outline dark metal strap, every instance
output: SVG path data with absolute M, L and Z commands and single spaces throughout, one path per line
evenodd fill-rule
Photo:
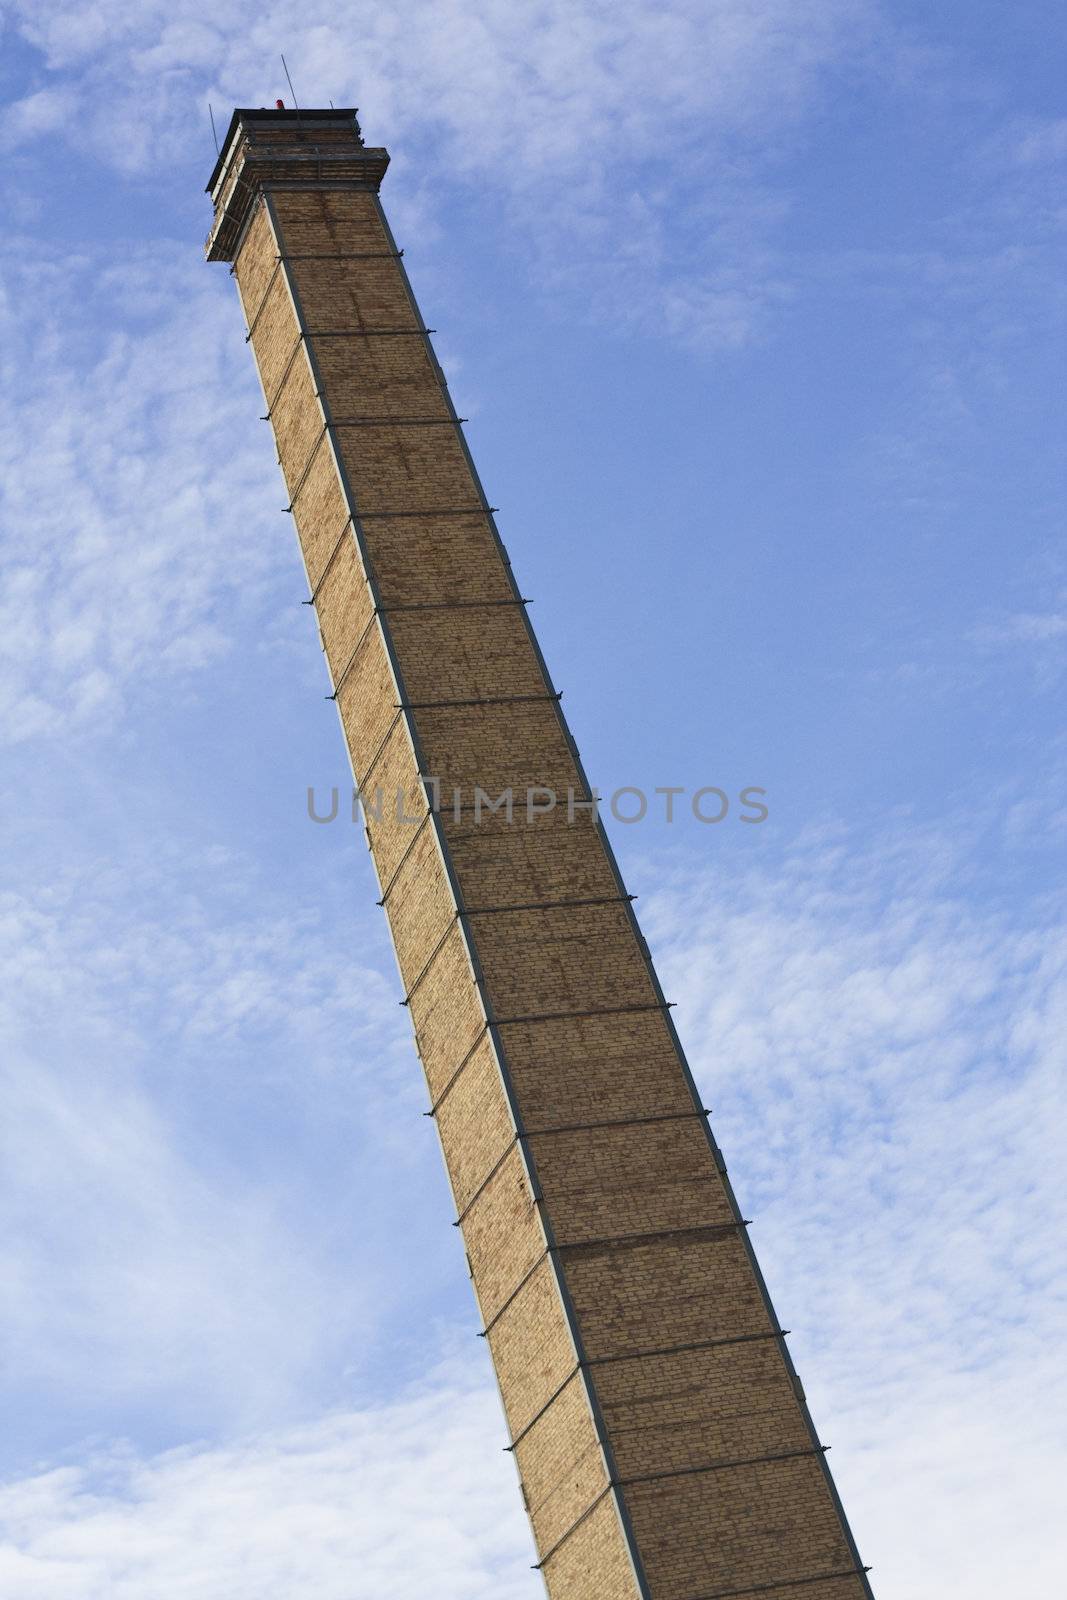
M 664 1011 L 673 1008 L 675 1002 L 654 1002 L 645 1004 L 597 1008 L 582 1011 L 535 1014 L 503 1018 L 493 1017 L 493 1026 L 537 1023 L 541 1022 L 652 1011 Z M 488 1020 L 479 1031 L 478 1038 L 456 1068 L 438 1097 L 425 1115 L 434 1117 L 444 1099 L 451 1090 L 469 1061 L 482 1034 L 489 1026 Z
M 447 926 L 434 945 L 430 953 L 404 997 L 399 1003 L 402 1007 L 407 1007 L 426 974 L 429 970 L 439 952 L 458 923 L 459 913 L 455 912 L 450 916 Z M 474 983 L 478 984 L 480 980 L 476 978 Z
M 551 1407 L 569 1384 L 580 1373 L 593 1366 L 613 1363 L 626 1360 L 641 1360 L 770 1339 L 783 1339 L 791 1330 L 777 1329 L 767 1332 L 742 1335 L 721 1339 L 682 1344 L 675 1346 L 634 1352 L 630 1354 L 601 1357 L 587 1357 L 579 1360 L 545 1403 L 504 1448 L 506 1453 L 512 1453 L 521 1441 Z
M 402 249 L 398 251 L 388 251 L 361 253 L 288 253 L 276 256 L 276 261 L 321 260 L 362 260 L 385 259 L 401 259 L 405 253 Z
M 657 1229 L 611 1236 L 604 1236 L 588 1240 L 578 1239 L 555 1244 L 549 1247 L 549 1252 L 585 1249 L 616 1245 L 631 1246 L 651 1240 L 685 1236 L 700 1236 L 713 1235 L 724 1240 L 735 1230 L 752 1226 L 751 1219 L 741 1218 L 730 1222 L 699 1224 Z
M 588 1365 L 587 1361 L 578 1361 L 548 1399 L 518 1433 L 513 1435 L 508 1446 L 504 1447 L 504 1453 L 514 1453 L 520 1443 L 548 1411 L 568 1386 Z
M 817 1583 L 836 1581 L 859 1577 L 872 1570 L 870 1566 L 855 1566 L 849 1570 L 825 1572 L 800 1579 L 786 1578 L 742 1589 L 719 1590 L 689 1597 L 688 1600 L 738 1600 L 742 1597 L 771 1593 L 784 1589 L 801 1587 Z
M 409 603 L 380 607 L 383 613 L 426 611 L 444 611 L 456 609 L 472 609 L 517 606 L 524 607 L 532 602 L 527 597 L 501 599 L 414 603 Z
M 437 418 L 380 416 L 359 418 L 332 418 L 332 426 L 337 427 L 422 426 L 443 426 L 454 427 L 470 419 L 462 418 L 443 417 Z
M 261 420 L 270 420 L 288 378 L 297 354 L 305 340 L 312 338 L 374 336 L 392 336 L 404 334 L 433 333 L 433 329 L 393 330 L 357 330 L 311 333 L 302 327 L 297 335 L 292 349 L 287 359 L 281 376 L 269 401 L 268 410 Z M 246 336 L 246 343 L 252 338 L 259 311 Z M 316 388 L 313 392 L 316 397 L 321 397 L 322 391 Z M 456 419 L 456 421 L 465 421 L 470 419 Z M 288 258 L 279 258 L 279 263 Z
M 509 1156 L 516 1148 L 519 1142 L 520 1136 L 516 1134 L 508 1142 L 503 1152 L 482 1181 L 459 1212 L 452 1224 L 454 1228 L 460 1228 L 472 1208 L 504 1164 Z
M 452 1225 L 459 1228 L 471 1209 L 512 1151 L 521 1141 L 534 1137 L 551 1136 L 555 1134 L 652 1124 L 660 1122 L 707 1116 L 711 1112 L 703 1109 L 698 1111 L 666 1114 L 641 1118 L 617 1119 L 580 1124 L 573 1124 L 546 1130 L 529 1130 L 517 1129 L 486 1176 L 478 1185 L 464 1205 Z
M 490 806 L 488 793 L 477 814 L 472 800 L 464 801 L 461 789 L 455 789 L 450 800 L 441 799 L 437 809 L 444 820 L 449 824 L 448 835 L 450 842 L 483 837 L 500 807 L 499 796 L 495 806 Z M 549 809 L 536 811 L 524 818 L 525 825 L 540 831 L 573 830 L 580 825 L 595 826 L 596 818 L 592 810 L 596 797 L 580 788 L 574 790 L 566 802 L 557 794 L 557 804 Z M 526 802 L 520 789 L 515 795 L 513 810 L 525 811 Z M 577 815 L 578 810 L 585 810 L 589 815 L 580 819 Z M 572 807 L 575 815 L 569 815 Z
M 381 898 L 376 902 L 379 907 L 385 907 L 388 898 L 411 851 L 426 825 L 435 813 L 431 806 L 418 824 L 412 837 L 404 851 L 387 885 L 383 888 Z
M 533 1570 L 541 1570 L 611 1490 L 654 1479 L 753 1465 L 763 1461 L 784 1460 L 802 1456 L 819 1456 L 828 1446 L 805 1450 L 735 1462 L 718 1463 L 706 1468 L 688 1468 L 675 1472 L 652 1474 L 644 1478 L 611 1478 L 586 1509 L 553 1544 L 538 1563 L 534 1564 Z M 726 1600 L 727 1596 L 755 1594 L 797 1584 L 817 1582 L 829 1577 L 857 1576 L 857 1568 L 848 1573 L 825 1574 L 802 1580 L 790 1580 L 783 1584 L 768 1584 L 745 1590 L 718 1591 L 714 1596 L 694 1597 L 694 1600 Z
M 629 1005 L 594 1008 L 569 1012 L 543 1013 L 494 1018 L 494 1023 L 499 1026 L 538 1023 L 548 1021 L 576 1019 L 589 1017 L 652 1011 L 662 1011 L 674 1008 L 676 1003 L 663 1001 Z
M 297 499 L 309 475 L 318 452 L 330 431 L 330 423 L 325 422 L 310 450 L 306 463 L 297 480 L 295 488 L 291 492 L 289 505 L 282 510 L 289 514 L 294 514 Z
M 435 1117 L 441 1105 L 456 1083 L 469 1062 L 489 1027 L 488 1019 L 479 1028 L 476 1037 L 461 1061 L 447 1081 L 441 1092 L 424 1116 Z
M 583 1011 L 535 1014 L 507 1018 L 493 1017 L 493 1026 L 536 1023 L 550 1021 L 651 1011 L 664 1011 L 673 1008 L 675 1002 L 655 1002 L 646 1004 L 598 1008 Z M 487 1020 L 480 1030 L 477 1038 L 454 1071 L 430 1109 L 423 1115 L 435 1117 L 440 1106 L 455 1084 L 469 1061 L 482 1035 L 490 1025 Z
M 283 371 L 269 400 L 267 413 L 262 416 L 261 420 L 271 421 L 276 408 L 302 346 L 302 340 L 298 337 L 287 359 Z M 314 386 L 312 391 L 314 398 L 321 398 L 322 391 Z
M 360 510 L 356 515 L 356 519 L 360 522 L 371 520 L 415 519 L 472 515 L 482 515 L 500 510 L 499 507 L 477 505 L 457 508 L 437 508 L 420 511 L 391 511 L 387 510 L 373 511 Z
M 702 1119 L 711 1115 L 711 1109 L 702 1107 L 691 1111 L 653 1114 L 639 1117 L 630 1117 L 523 1130 L 519 1136 L 524 1138 L 535 1137 L 543 1138 L 562 1133 L 599 1130 L 653 1124 L 677 1120 Z
M 362 647 L 378 619 L 378 610 L 376 606 L 372 611 L 368 621 L 347 662 L 336 682 L 332 693 L 324 698 L 329 700 L 336 701 L 342 686 Z
M 750 1226 L 750 1219 L 740 1219 L 734 1222 L 675 1228 L 661 1228 L 647 1232 L 604 1237 L 588 1240 L 576 1240 L 548 1245 L 522 1277 L 517 1285 L 478 1334 L 478 1338 L 486 1338 L 496 1324 L 540 1265 L 552 1256 L 566 1251 L 615 1245 L 633 1245 L 649 1240 L 674 1237 L 682 1235 L 713 1235 L 724 1240 L 737 1230 Z
M 489 1334 L 500 1318 L 508 1309 L 533 1275 L 550 1257 L 552 1248 L 546 1248 L 523 1275 L 515 1288 L 481 1330 L 477 1334 L 477 1338 L 488 1338 Z
M 400 1004 L 407 1006 L 430 966 L 443 946 L 456 922 L 471 916 L 542 910 L 566 909 L 578 907 L 625 903 L 634 897 L 626 895 L 596 899 L 551 901 L 514 906 L 496 906 L 469 909 L 457 908 L 450 916 L 448 924 L 434 945 L 423 966 Z M 478 986 L 484 981 L 476 976 L 474 983 Z M 336 699 L 336 693 L 326 698 Z
M 538 1563 L 532 1564 L 531 1570 L 542 1570 L 549 1560 L 596 1508 L 617 1486 L 615 1480 L 609 1480 L 601 1492 L 597 1494 L 591 1503 L 560 1537 L 553 1544 Z
M 343 338 L 369 337 L 408 336 L 424 337 L 438 330 L 426 327 L 416 328 L 375 328 L 332 330 L 319 330 L 305 329 L 299 337 L 309 339 L 338 337 Z
M 399 702 L 397 708 L 405 711 L 444 708 L 453 708 L 489 705 L 540 702 L 558 702 L 562 697 L 562 692 L 552 694 L 534 694 L 416 702 Z
M 451 418 L 423 418 L 337 419 L 330 418 L 324 425 L 311 449 L 305 466 L 292 493 L 287 511 L 293 512 L 298 495 L 304 484 L 324 437 L 333 430 L 340 427 L 371 427 L 396 425 L 425 427 L 434 426 L 453 427 L 457 425 Z M 358 511 L 354 513 L 354 521 L 362 521 L 362 515 Z
M 314 605 L 322 585 L 336 555 L 344 542 L 345 536 L 352 526 L 352 516 L 348 515 L 341 531 L 313 588 L 309 599 L 301 603 Z
M 276 263 L 254 314 L 249 323 L 245 338 L 246 343 L 251 342 L 261 314 L 280 271 L 280 259 L 276 257 Z
M 370 776 L 387 745 L 403 713 L 397 711 L 374 755 L 369 764 L 363 777 L 357 777 L 356 786 L 361 795 L 370 777 Z
M 616 1479 L 620 1487 L 678 1477 L 733 1470 L 748 1466 L 819 1456 L 828 1452 L 831 1447 L 825 1444 L 802 1449 L 734 1460 L 715 1461 L 706 1465 L 690 1466 Z
M 671 1346 L 646 1349 L 588 1358 L 588 1365 L 606 1365 L 625 1361 L 651 1359 L 772 1339 L 781 1339 L 787 1336 L 791 1330 L 778 1327 L 764 1332 L 744 1334 L 709 1340 L 689 1342 Z
M 628 893 L 614 896 L 554 900 L 524 903 L 512 905 L 507 904 L 469 908 L 459 913 L 464 916 L 486 915 L 545 910 L 564 909 L 624 903 L 632 901 L 637 897 Z

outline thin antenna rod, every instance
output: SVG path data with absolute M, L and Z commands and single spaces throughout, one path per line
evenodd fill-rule
M 216 152 L 217 155 L 220 154 L 220 149 L 212 107 L 210 101 L 208 104 L 209 114 Z
M 299 106 L 289 71 L 285 59 L 284 54 L 281 54 L 281 60 L 290 89 L 294 107 L 295 109 L 300 110 Z

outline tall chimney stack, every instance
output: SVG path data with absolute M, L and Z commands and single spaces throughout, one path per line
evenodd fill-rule
M 368 839 L 396 952 L 545 1585 L 553 1600 L 870 1600 L 871 1593 L 742 1219 L 587 782 L 378 196 L 388 153 L 364 145 L 353 110 L 236 110 L 208 187 L 215 209 L 207 259 L 232 263 L 275 437 L 348 753 L 366 806 Z

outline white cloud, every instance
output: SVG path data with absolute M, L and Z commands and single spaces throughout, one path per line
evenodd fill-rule
M 948 1592 L 989 1599 L 1016 1590 L 1021 1560 L 1034 1584 L 1055 1584 L 1067 1547 L 1052 1531 L 1051 1483 L 1065 1464 L 1052 1418 L 1067 1400 L 1067 1381 L 1055 1356 L 1065 1329 L 1059 1246 L 1067 1224 L 1062 1178 L 1065 1145 L 1060 1112 L 1067 1017 L 1067 930 L 1057 909 L 1036 900 L 1010 916 L 995 893 L 976 893 L 995 832 L 977 815 L 946 829 L 885 832 L 862 847 L 844 831 L 808 838 L 766 872 L 718 864 L 714 874 L 671 883 L 644 914 L 708 1101 L 781 1316 L 795 1331 L 793 1345 L 866 1559 L 876 1564 L 876 1592 L 890 1600 L 929 1600 Z
M 75 1054 L 77 1029 L 70 1029 L 67 1056 L 49 1064 L 7 1042 L 2 1083 L 4 1106 L 2 1209 L 5 1224 L 0 1273 L 10 1383 L 13 1359 L 22 1396 L 48 1392 L 52 1406 L 62 1400 L 77 1417 L 108 1403 L 133 1409 L 151 1402 L 158 1414 L 237 1416 L 288 1404 L 310 1361 L 323 1356 L 323 1281 L 314 1263 L 302 1261 L 299 1245 L 267 1186 L 222 1180 L 181 1148 L 178 1131 L 127 1069 Z M 53 1048 L 59 1043 L 54 1029 L 43 1043 Z
M 0 147 L 11 149 L 45 134 L 60 130 L 67 119 L 74 114 L 78 98 L 70 88 L 49 87 L 30 94 L 6 107 L 0 119 Z
M 489 1401 L 451 1379 L 372 1415 L 340 1413 L 300 1430 L 238 1437 L 249 1418 L 305 1408 L 363 1338 L 391 1332 L 394 1291 L 352 1227 L 392 1227 L 383 1207 L 358 1212 L 340 1175 L 315 1225 L 233 1140 L 228 1169 L 210 1138 L 236 1077 L 272 1086 L 299 1071 L 352 1135 L 348 1165 L 387 1159 L 405 1179 L 435 1158 L 400 1151 L 386 1100 L 418 1097 L 418 1071 L 387 985 L 310 917 L 296 919 L 259 894 L 179 903 L 175 867 L 125 893 L 130 856 L 118 868 L 10 898 L 0 930 L 8 1025 L 1 1270 L 12 1368 L 56 1409 L 95 1396 L 152 1407 L 160 1430 L 224 1423 L 236 1442 L 150 1457 L 119 1449 L 10 1485 L 0 1590 L 30 1600 L 198 1596 L 521 1595 L 534 1592 L 510 1470 L 491 1472 L 499 1424 L 466 1425 Z M 1067 960 L 1064 931 L 1040 904 L 1011 916 L 997 894 L 974 899 L 973 829 L 915 839 L 812 838 L 772 873 L 726 871 L 665 890 L 649 919 L 772 1284 L 883 1600 L 994 1599 L 1020 1586 L 1055 1590 L 1065 1557 L 1048 1491 L 1063 1463 L 1049 1420 L 1063 1395 L 1051 1266 L 1063 1209 L 1057 1127 Z M 456 173 L 506 202 L 542 283 L 578 308 L 597 283 L 597 314 L 726 349 L 757 339 L 798 281 L 773 241 L 787 211 L 773 165 L 823 78 L 875 24 L 848 0 L 720 0 L 657 14 L 645 5 L 541 4 L 307 8 L 120 4 L 61 4 L 13 11 L 62 83 L 30 92 L 8 112 L 7 140 L 70 135 L 134 177 L 210 151 L 203 102 L 272 101 L 284 43 L 301 93 L 361 102 L 367 135 L 396 147 L 395 207 L 425 207 L 439 178 Z M 234 630 L 293 569 L 291 548 L 263 518 L 269 441 L 253 442 L 259 398 L 228 282 L 176 249 L 140 249 L 124 265 L 75 244 L 65 260 L 37 244 L 6 254 L 0 451 L 12 537 L 0 611 L 0 707 L 12 737 L 106 729 L 160 688 L 174 689 L 229 650 Z M 1000 195 L 956 219 L 939 248 L 832 258 L 826 280 L 920 329 L 929 357 L 877 445 L 899 498 L 952 501 L 951 443 L 981 440 L 972 394 L 999 392 L 995 354 L 1051 306 L 1044 242 L 1024 229 L 1056 220 L 1038 180 L 1013 212 Z M 1037 605 L 1011 614 L 994 642 L 1058 649 L 1061 610 Z M 1029 172 L 1057 155 L 1062 135 L 1052 124 L 1012 131 L 1009 158 Z M 286 1147 L 294 1124 L 276 1102 L 269 1137 Z M 1019 800 L 1006 821 L 1018 834 L 1034 819 Z M 181 1102 L 199 1060 L 194 1116 Z
M 1030 609 L 1004 613 L 976 627 L 971 634 L 972 640 L 999 671 L 1012 656 L 1027 669 L 1031 685 L 1039 691 L 1056 690 L 1062 682 L 1067 666 L 1067 595 L 1061 593 L 1043 597 L 1052 601 L 1051 609 Z
M 1067 613 L 1024 613 L 1011 618 L 1006 626 L 1007 631 L 1014 637 L 1029 640 L 1043 641 L 1063 638 L 1067 633 Z
M 0 262 L 0 325 L 3 335 L 0 453 L 5 544 L 0 622 L 0 724 L 7 739 L 107 726 L 130 697 L 218 660 L 231 646 L 235 626 L 291 568 L 289 545 L 264 533 L 264 473 L 272 471 L 269 441 L 256 439 L 257 393 L 228 284 L 211 278 L 191 255 L 164 248 L 143 250 L 122 268 L 89 251 L 67 257 L 13 246 Z
M 782 266 L 773 259 L 770 216 L 754 227 L 752 197 L 763 195 L 773 211 L 780 140 L 818 99 L 825 74 L 847 58 L 856 71 L 872 71 L 871 38 L 879 38 L 881 57 L 892 52 L 890 37 L 869 0 L 693 0 L 666 13 L 638 0 L 607 6 L 563 0 L 448 0 L 432 7 L 414 0 L 378 12 L 348 3 L 307 7 L 280 0 L 267 9 L 236 0 L 206 16 L 199 0 L 144 7 L 108 0 L 94 8 L 92 24 L 66 1 L 45 10 L 20 4 L 15 25 L 78 99 L 71 128 L 80 148 L 132 175 L 197 158 L 210 167 L 207 102 L 224 121 L 232 104 L 271 105 L 278 94 L 288 97 L 277 52 L 282 44 L 304 103 L 359 104 L 367 138 L 394 149 L 390 194 L 397 209 L 458 179 L 504 199 L 524 253 L 534 250 L 542 290 L 556 302 L 573 279 L 567 303 L 587 317 L 589 274 L 595 275 L 597 316 L 656 328 L 713 348 L 734 348 L 763 332 L 779 298 Z M 707 202 L 746 225 L 719 231 L 696 252 L 676 231 L 684 212 Z M 645 215 L 626 219 L 627 195 Z M 658 260 L 640 266 L 651 240 Z
M 369 135 L 399 141 L 398 211 L 425 210 L 430 179 L 459 172 L 508 196 L 518 236 L 533 237 L 541 291 L 590 314 L 715 348 L 737 348 L 760 336 L 791 289 L 768 238 L 783 209 L 762 183 L 757 160 L 724 153 L 732 141 L 757 151 L 763 133 L 794 116 L 816 92 L 821 69 L 853 46 L 867 14 L 862 1 L 715 0 L 663 17 L 634 0 L 611 10 L 558 3 L 475 8 L 455 0 L 447 11 L 311 16 L 279 5 L 267 16 L 234 3 L 205 18 L 199 5 L 15 8 L 16 27 L 43 52 L 57 81 L 25 97 L 11 112 L 13 129 L 66 138 L 134 172 L 163 168 L 206 141 L 202 101 L 260 100 L 265 38 L 296 41 L 290 65 L 325 98 L 351 100 L 357 66 Z M 0 441 L 6 545 L 0 613 L 0 738 L 19 740 L 106 728 L 165 686 L 179 688 L 225 655 L 242 620 L 292 571 L 291 548 L 270 526 L 262 487 L 272 469 L 268 438 L 254 439 L 259 398 L 228 283 L 173 246 L 127 247 L 122 263 L 94 248 L 58 253 L 12 240 L 0 263 L 0 320 L 4 337 Z M 405 181 L 405 147 L 415 154 L 419 181 Z M 665 139 L 678 147 L 672 170 L 661 161 Z M 346 45 L 360 38 L 357 64 Z M 589 278 L 599 285 L 591 312 Z
M 821 70 L 867 38 L 871 12 L 862 0 L 699 0 L 664 13 L 635 0 L 608 7 L 551 0 L 448 1 L 432 8 L 413 0 L 377 14 L 349 3 L 303 7 L 281 0 L 266 8 L 232 0 L 206 16 L 198 0 L 132 6 L 125 0 L 100 0 L 91 13 L 65 2 L 42 10 L 25 4 L 12 7 L 21 34 L 41 51 L 50 69 L 64 71 L 78 84 L 88 127 L 111 158 L 147 165 L 157 156 L 142 141 L 135 152 L 120 153 L 113 134 L 132 118 L 180 140 L 179 112 L 210 87 L 235 104 L 273 103 L 275 94 L 287 95 L 277 51 L 281 40 L 304 104 L 361 103 L 380 129 L 430 131 L 447 141 L 441 157 L 475 171 L 490 166 L 505 185 L 551 171 L 652 153 L 663 139 L 698 130 L 777 125 L 806 103 Z M 106 76 L 110 90 L 106 114 L 97 115 L 90 92 Z
M 1034 119 L 1023 126 L 1017 126 L 999 142 L 999 150 L 1010 160 L 1023 166 L 1040 166 L 1059 162 L 1067 158 L 1067 117 L 1041 120 Z
M 79 1463 L 10 1482 L 0 1490 L 0 1590 L 15 1600 L 178 1600 L 195 1593 L 199 1600 L 292 1600 L 294 1594 L 314 1594 L 321 1600 L 490 1600 L 531 1600 L 542 1591 L 510 1463 L 501 1451 L 504 1432 L 497 1396 L 456 1364 L 431 1373 L 421 1386 L 378 1408 L 330 1414 L 311 1424 L 244 1437 L 214 1449 L 195 1446 L 145 1458 L 122 1446 Z
M 234 859 L 162 859 L 157 842 L 143 858 L 56 875 L 49 884 L 0 898 L 0 1219 L 0 1295 L 10 1401 L 47 1392 L 50 1404 L 91 1419 L 150 1408 L 163 1431 L 281 1415 L 348 1388 L 343 1376 L 411 1282 L 400 1273 L 384 1283 L 376 1243 L 383 1217 L 346 1230 L 339 1219 L 367 1209 L 386 1169 L 414 1195 L 437 1170 L 425 1163 L 408 1179 L 425 1146 L 400 1136 L 419 1123 L 424 1100 L 394 986 L 358 953 L 359 917 L 349 917 L 348 941 L 339 949 L 320 920 L 263 890 Z
M 1043 644 L 1059 640 L 1067 636 L 1067 612 L 1022 612 L 1012 615 L 983 631 L 981 637 L 991 643 Z
M 207 141 L 202 102 L 270 99 L 258 79 L 278 40 L 295 40 L 290 65 L 325 98 L 352 100 L 357 69 L 368 135 L 397 143 L 396 211 L 425 214 L 433 179 L 458 172 L 509 197 L 517 237 L 533 238 L 541 291 L 588 314 L 715 348 L 737 348 L 758 337 L 792 291 L 767 237 L 783 212 L 752 161 L 724 154 L 731 140 L 758 149 L 762 133 L 795 115 L 816 91 L 821 68 L 852 47 L 867 11 L 858 1 L 717 0 L 663 17 L 634 0 L 611 10 L 551 3 L 475 8 L 454 1 L 449 11 L 364 14 L 224 6 L 206 20 L 199 5 L 15 8 L 16 27 L 43 52 L 57 81 L 19 101 L 11 128 L 69 139 L 132 172 L 159 171 Z M 164 246 L 127 248 L 121 266 L 109 252 L 73 247 L 66 256 L 13 241 L 0 262 L 0 316 L 4 337 L 0 442 L 6 546 L 0 614 L 0 738 L 19 740 L 106 728 L 165 686 L 179 688 L 225 655 L 241 622 L 292 569 L 291 548 L 269 525 L 263 486 L 272 471 L 268 438 L 253 439 L 260 400 L 228 283 L 198 264 L 194 252 Z M 679 147 L 672 170 L 661 161 L 665 139 Z M 358 64 L 346 45 L 359 36 Z
M 890 831 L 863 847 L 842 828 L 812 835 L 767 871 L 720 862 L 712 879 L 691 872 L 657 894 L 644 914 L 735 1180 L 824 1437 L 881 1600 L 936 1600 L 947 1591 L 990 1600 L 1012 1590 L 1023 1550 L 1035 1583 L 1053 1587 L 1065 1555 L 1050 1499 L 1064 1463 L 1054 1418 L 1067 1394 L 1057 1355 L 1063 1324 L 1055 1277 L 1065 1211 L 1058 1112 L 1067 1021 L 1067 930 L 1041 899 L 1010 916 L 982 886 L 992 829 L 985 813 L 953 827 Z M 256 941 L 249 917 L 209 905 L 175 920 L 158 883 L 146 884 L 146 902 L 98 924 L 113 887 L 105 882 L 5 922 L 11 992 L 34 1027 L 65 998 L 79 1054 L 65 1067 L 56 1023 L 41 1041 L 50 1063 L 16 1058 L 5 1174 L 20 1203 L 5 1225 L 9 1336 L 24 1378 L 82 1390 L 104 1380 L 151 1394 L 152 1364 L 169 1389 L 190 1389 L 199 1363 L 229 1441 L 149 1458 L 127 1447 L 63 1455 L 35 1480 L 14 1480 L 0 1508 L 8 1527 L 6 1591 L 48 1600 L 179 1594 L 281 1596 L 283 1581 L 345 1599 L 426 1592 L 432 1551 L 444 1552 L 434 1595 L 531 1594 L 517 1494 L 502 1455 L 497 1402 L 451 1380 L 368 1415 L 346 1412 L 253 1438 L 236 1427 L 252 1413 L 271 1419 L 308 1388 L 306 1368 L 340 1358 L 324 1328 L 339 1315 L 351 1343 L 350 1263 L 316 1257 L 311 1239 L 331 1218 L 284 1217 L 248 1182 L 219 1184 L 145 1092 L 151 1076 L 101 1072 L 100 1061 L 147 1012 L 179 1002 L 163 1040 L 193 1039 L 236 971 L 241 994 L 288 982 L 267 1031 L 285 1030 L 291 995 L 311 984 L 328 1012 L 340 973 L 310 927 Z M 368 1035 L 358 1115 L 372 1143 L 396 1116 L 384 1103 L 417 1077 L 405 1042 L 381 1085 L 381 1106 L 364 1097 L 382 1062 Z M 208 1041 L 217 1062 L 230 1030 L 258 1052 L 257 1018 L 237 1003 Z M 389 1296 L 361 1264 L 368 1334 L 390 1325 Z M 213 922 L 232 929 L 225 944 L 199 951 Z M 280 1057 L 304 1028 L 299 1004 Z M 270 904 L 257 904 L 255 923 L 271 927 Z M 379 1038 L 395 1051 L 384 1013 Z

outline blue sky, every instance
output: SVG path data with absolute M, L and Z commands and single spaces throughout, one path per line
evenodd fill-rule
M 4 239 L 0 251 L 4 570 L 0 656 L 5 864 L 0 916 L 2 1039 L 0 1593 L 15 1600 L 280 1600 L 312 1588 L 326 1600 L 531 1600 L 540 1590 L 463 1264 L 375 887 L 358 829 L 309 823 L 304 794 L 346 782 L 345 761 L 231 280 L 202 262 L 214 113 L 284 95 L 282 48 L 303 102 L 358 103 L 366 137 L 393 152 L 384 196 L 577 740 L 598 785 L 765 787 L 767 823 L 609 823 L 762 1259 L 880 1600 L 1053 1591 L 1067 1556 L 1053 1498 L 1062 1458 L 1061 1112 L 1067 985 L 1063 901 L 1067 567 L 1063 551 L 1063 12 L 1047 3 L 883 6 L 859 0 L 436 4 L 66 3 L 0 5 Z

